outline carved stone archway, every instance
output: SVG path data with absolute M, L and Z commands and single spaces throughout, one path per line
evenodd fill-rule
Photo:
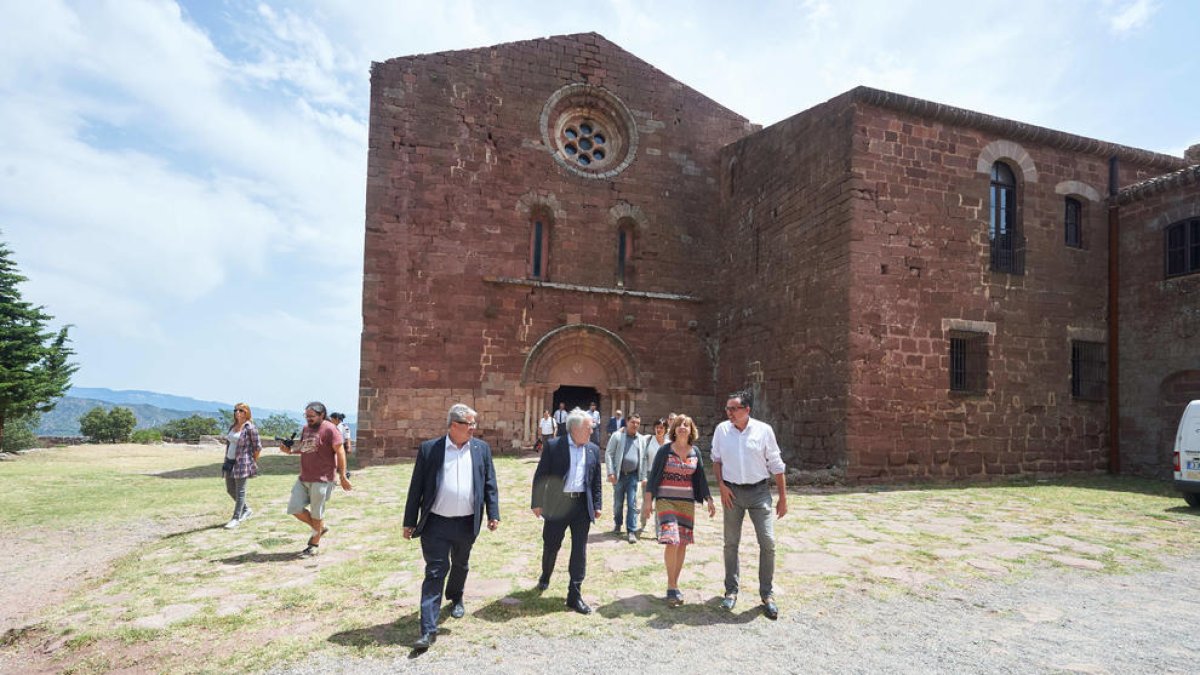
M 563 385 L 594 387 L 609 404 L 608 412 L 614 409 L 633 412 L 641 389 L 637 359 L 627 343 L 614 333 L 598 326 L 587 324 L 571 324 L 554 329 L 539 339 L 530 352 L 523 367 L 521 383 L 525 391 L 525 442 L 532 443 L 534 439 L 534 429 L 541 410 L 547 406 L 554 390 Z

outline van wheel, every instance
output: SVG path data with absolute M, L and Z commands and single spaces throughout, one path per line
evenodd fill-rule
M 1195 508 L 1200 508 L 1200 493 L 1188 493 L 1184 492 L 1183 496 L 1186 502 L 1190 507 Z

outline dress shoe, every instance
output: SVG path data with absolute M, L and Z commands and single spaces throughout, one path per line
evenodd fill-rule
M 543 592 L 549 589 L 549 581 L 539 580 L 536 585 L 536 591 Z
M 620 535 L 622 530 L 620 526 L 618 526 L 611 530 L 611 534 Z
M 465 608 L 462 602 L 459 601 L 454 603 L 450 613 L 451 617 L 455 619 L 460 619 L 464 617 L 465 613 Z
M 773 597 L 764 598 L 762 605 L 764 614 L 768 619 L 775 620 L 778 618 L 779 612 Z
M 423 633 L 420 638 L 413 643 L 413 648 L 418 651 L 424 651 L 430 648 L 430 646 L 436 642 L 437 634 L 435 633 Z
M 566 601 L 566 606 L 576 612 L 585 615 L 589 615 L 592 611 L 591 607 L 581 598 L 578 598 L 572 601 L 570 600 Z
M 733 610 L 736 605 L 737 600 L 737 596 L 734 592 L 726 595 L 723 599 L 721 603 L 722 608 L 726 610 Z

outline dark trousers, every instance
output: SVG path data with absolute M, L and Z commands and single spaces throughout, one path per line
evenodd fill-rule
M 426 564 L 425 575 L 421 590 L 420 619 L 422 634 L 436 632 L 444 588 L 446 598 L 452 602 L 461 602 L 469 566 L 469 558 L 475 538 L 473 517 L 446 518 L 431 513 L 420 538 L 423 556 Z
M 583 496 L 571 499 L 572 505 L 560 518 L 553 519 L 545 518 L 543 526 L 543 544 L 542 571 L 540 582 L 548 584 L 566 531 L 569 527 L 571 534 L 571 550 L 568 570 L 569 578 L 567 601 L 571 602 L 580 598 L 582 584 L 586 574 L 586 546 L 591 523 L 590 515 L 587 511 L 587 500 Z

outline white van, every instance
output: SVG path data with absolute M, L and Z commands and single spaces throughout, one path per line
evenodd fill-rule
M 1200 508 L 1200 400 L 1194 400 L 1189 403 L 1184 412 L 1177 431 L 1173 458 L 1175 487 L 1181 491 L 1187 504 L 1194 508 Z

